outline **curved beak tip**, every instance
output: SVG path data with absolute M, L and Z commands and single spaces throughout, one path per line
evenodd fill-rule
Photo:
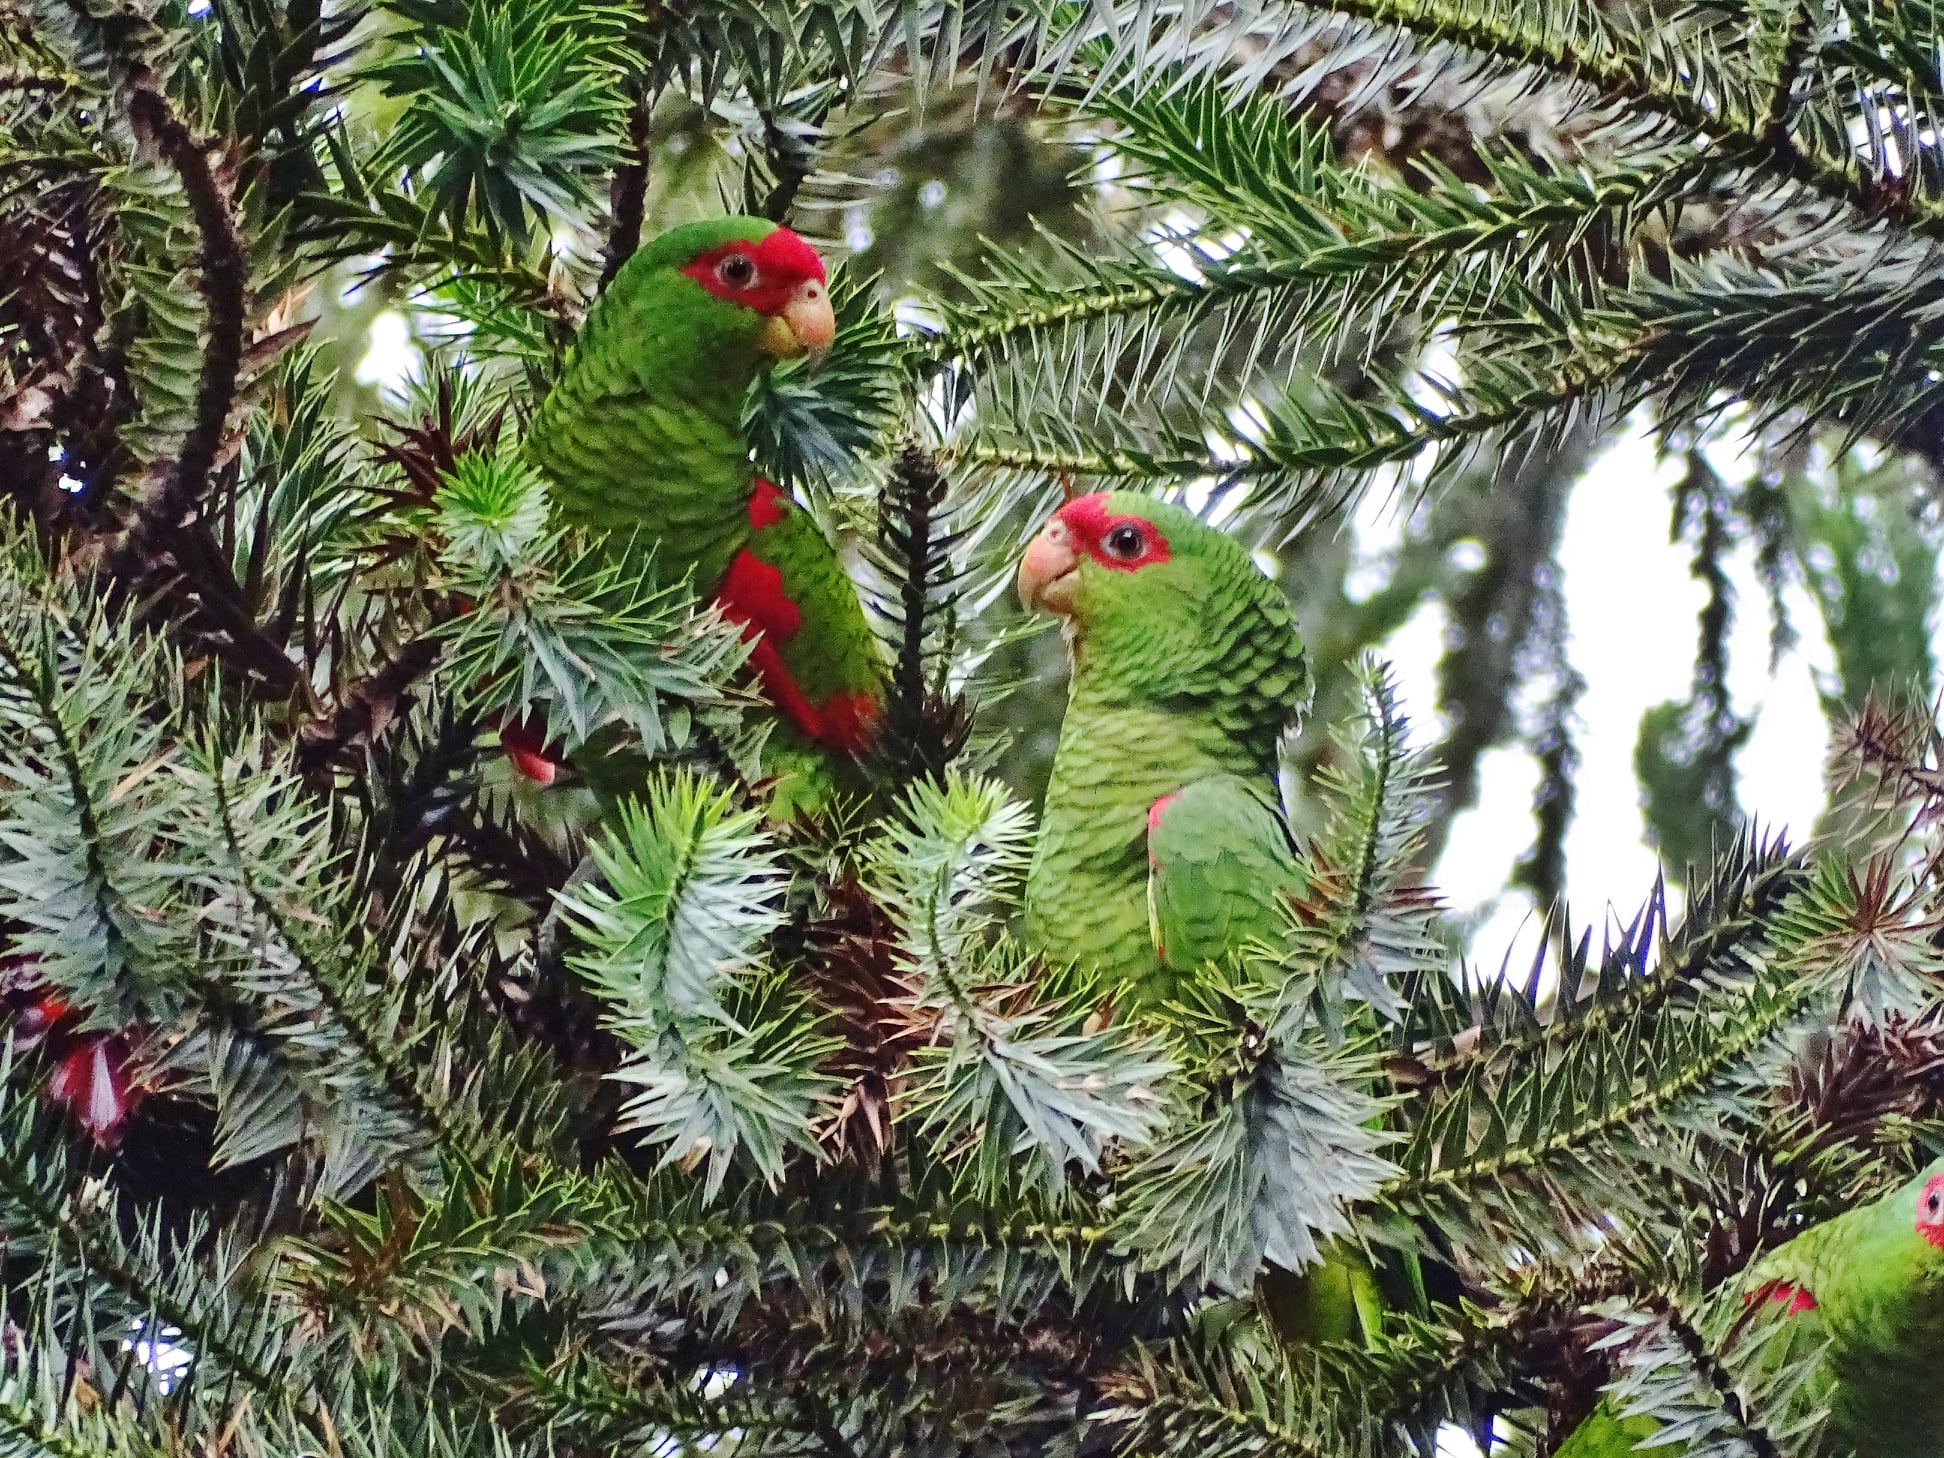
M 763 348 L 776 358 L 793 358 L 806 354 L 820 355 L 830 348 L 836 332 L 836 323 L 828 292 L 820 281 L 808 278 L 797 288 L 781 311 L 771 317 L 764 333 Z
M 1063 614 L 1070 610 L 1075 581 L 1076 558 L 1057 522 L 1041 532 L 1028 547 L 1021 561 L 1017 576 L 1017 588 L 1022 607 L 1029 611 L 1046 611 Z

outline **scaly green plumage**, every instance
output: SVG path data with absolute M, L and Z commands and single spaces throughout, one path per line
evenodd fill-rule
M 821 799 L 871 739 L 883 702 L 883 663 L 854 588 L 833 547 L 808 513 L 756 475 L 740 418 L 750 386 L 778 355 L 777 321 L 787 299 L 781 284 L 765 290 L 761 273 L 785 262 L 822 269 L 802 241 L 764 219 L 731 217 L 675 228 L 636 252 L 597 303 L 524 443 L 527 455 L 550 481 L 558 520 L 609 539 L 619 551 L 653 555 L 659 579 L 686 578 L 758 641 L 750 663 L 779 714 L 768 762 L 779 777 L 772 813 Z M 744 297 L 709 271 L 707 260 L 731 255 L 751 266 L 751 291 Z
M 1107 564 L 1089 549 L 1079 550 L 1067 622 L 1074 674 L 1025 896 L 1028 941 L 1053 956 L 1099 963 L 1137 1004 L 1162 998 L 1218 927 L 1239 919 L 1261 929 L 1257 912 L 1237 912 L 1237 879 L 1268 887 L 1285 882 L 1293 864 L 1272 800 L 1279 736 L 1308 698 L 1311 679 L 1288 603 L 1241 546 L 1179 507 L 1137 494 L 1118 493 L 1070 502 L 1056 518 L 1075 539 L 1097 543 L 1101 522 L 1136 516 L 1166 540 L 1168 558 L 1131 569 Z M 1170 946 L 1164 960 L 1149 926 L 1149 812 L 1157 801 L 1196 786 L 1179 816 L 1160 815 L 1171 872 L 1154 904 L 1157 918 L 1180 929 L 1190 944 Z M 1259 806 L 1237 825 L 1200 824 L 1203 810 L 1223 802 Z M 1203 855 L 1204 836 L 1240 862 Z
M 1944 1449 L 1944 1383 L 1938 1380 L 1944 1357 L 1944 1159 L 1892 1193 L 1807 1231 L 1754 1263 L 1738 1287 L 1745 1301 L 1774 1301 L 1783 1307 L 1788 1328 L 1784 1341 L 1762 1348 L 1761 1362 L 1796 1359 L 1828 1342 L 1804 1388 L 1811 1400 L 1829 1406 L 1831 1435 L 1867 1458 L 1933 1458 Z M 1650 1417 L 1622 1418 L 1606 1399 L 1559 1450 L 1559 1458 L 1622 1458 L 1660 1430 Z M 1678 1458 L 1685 1446 L 1667 1443 L 1638 1451 Z

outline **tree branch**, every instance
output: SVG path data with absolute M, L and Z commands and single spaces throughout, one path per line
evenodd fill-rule
M 408 641 L 385 665 L 352 684 L 339 694 L 337 706 L 328 716 L 308 721 L 300 731 L 297 752 L 299 768 L 308 777 L 327 770 L 347 749 L 355 745 L 369 745 L 382 738 L 397 717 L 410 690 L 436 665 L 443 651 L 443 642 L 429 634 Z
M 610 185 L 610 209 L 612 220 L 599 287 L 604 292 L 641 242 L 652 143 L 651 126 L 652 98 L 645 90 L 636 97 L 630 111 L 627 141 L 627 159 L 616 169 Z
M 1944 206 L 1912 199 L 1905 188 L 1868 176 L 1849 158 L 1838 159 L 1803 151 L 1786 130 L 1786 95 L 1781 119 L 1764 118 L 1757 130 L 1739 126 L 1696 96 L 1658 88 L 1637 57 L 1622 53 L 1618 47 L 1594 51 L 1567 38 L 1519 24 L 1516 10 L 1494 10 L 1488 15 L 1468 5 L 1436 0 L 1313 0 L 1319 9 L 1384 25 L 1427 40 L 1448 42 L 1504 60 L 1513 60 L 1583 83 L 1606 99 L 1655 113 L 1717 143 L 1730 158 L 1758 170 L 1773 171 L 1873 218 L 1890 215 L 1916 233 L 1944 237 Z M 1793 91 L 1792 69 L 1782 71 L 1780 83 Z
M 205 151 L 150 80 L 135 87 L 128 103 L 130 117 L 139 133 L 146 133 L 182 181 L 201 240 L 199 270 L 207 339 L 194 399 L 193 422 L 182 443 L 175 465 L 164 485 L 139 504 L 121 546 L 121 555 L 131 557 L 151 533 L 173 534 L 195 510 L 219 456 L 240 371 L 244 340 L 247 270 L 230 207 Z

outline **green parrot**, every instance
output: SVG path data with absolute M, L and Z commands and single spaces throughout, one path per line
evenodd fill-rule
M 1863 1458 L 1933 1458 L 1944 1450 L 1944 1385 L 1936 1376 L 1944 1361 L 1944 1160 L 1939 1160 L 1893 1193 L 1806 1231 L 1754 1263 L 1741 1279 L 1742 1300 L 1779 1303 L 1789 1326 L 1782 1341 L 1761 1351 L 1759 1360 L 1804 1352 L 1825 1342 L 1826 1381 L 1813 1387 L 1812 1399 L 1830 1406 L 1829 1433 Z M 1659 1433 L 1658 1423 L 1646 1416 L 1621 1417 L 1608 1399 L 1557 1449 L 1557 1458 L 1624 1458 Z M 1685 1444 L 1662 1444 L 1637 1450 L 1677 1458 Z
M 1305 651 L 1287 601 L 1239 544 L 1180 507 L 1135 493 L 1079 496 L 1061 507 L 1027 549 L 1017 576 L 1023 604 L 1063 616 L 1073 669 L 1069 699 L 1026 886 L 1025 925 L 1028 942 L 1052 957 L 1095 963 L 1111 976 L 1131 1009 L 1164 1000 L 1181 977 L 1246 939 L 1279 934 L 1281 895 L 1302 882 L 1274 789 L 1279 737 L 1311 693 Z
M 654 551 L 659 575 L 668 582 L 686 577 L 754 642 L 749 663 L 779 717 L 771 758 L 796 787 L 780 799 L 812 802 L 874 739 L 884 700 L 883 663 L 856 592 L 833 547 L 809 515 L 755 471 L 740 420 L 749 388 L 772 362 L 828 348 L 836 330 L 821 258 L 799 235 L 760 218 L 733 216 L 674 228 L 635 252 L 598 300 L 523 444 L 527 457 L 550 482 L 558 522 L 608 536 L 620 550 Z M 518 728 L 508 732 L 508 750 L 524 773 L 550 781 L 553 761 Z
M 1135 493 L 1102 493 L 1066 502 L 1028 547 L 1017 575 L 1022 604 L 1062 616 L 1072 663 L 1070 694 L 1026 886 L 1026 938 L 1035 951 L 1100 966 L 1120 989 L 1118 1004 L 1131 1012 L 1167 1000 L 1185 976 L 1248 940 L 1278 940 L 1284 925 L 1282 903 L 1304 883 L 1274 788 L 1279 737 L 1311 693 L 1305 650 L 1286 599 L 1237 542 L 1180 507 Z M 1300 1274 L 1269 1265 L 1258 1282 L 1258 1307 L 1291 1343 L 1355 1340 L 1381 1331 L 1384 1309 L 1423 1309 L 1427 1301 L 1417 1261 L 1405 1253 L 1375 1269 L 1360 1251 L 1339 1244 Z

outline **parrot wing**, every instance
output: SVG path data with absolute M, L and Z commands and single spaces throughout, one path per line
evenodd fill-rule
M 1236 775 L 1216 775 L 1198 780 L 1154 802 L 1148 817 L 1150 930 L 1165 969 L 1179 977 L 1253 939 L 1275 940 L 1283 924 L 1282 901 L 1304 883 L 1278 807 L 1259 787 Z
M 750 661 L 773 704 L 803 739 L 843 755 L 858 755 L 871 745 L 882 710 L 884 689 L 882 660 L 853 583 L 833 547 L 813 518 L 773 484 L 759 478 L 748 504 L 749 538 L 731 563 L 717 592 L 717 604 L 726 616 L 745 625 L 746 635 L 761 635 Z

